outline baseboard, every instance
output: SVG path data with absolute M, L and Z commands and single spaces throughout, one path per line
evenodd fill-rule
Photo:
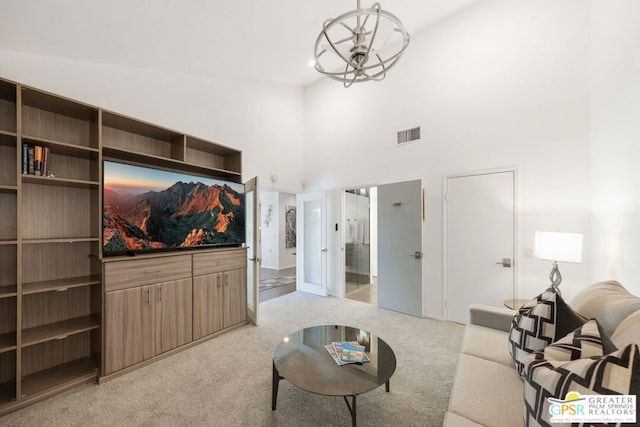
M 436 320 L 444 321 L 444 319 L 442 316 L 438 316 L 426 313 L 423 313 L 423 318 L 428 318 Z

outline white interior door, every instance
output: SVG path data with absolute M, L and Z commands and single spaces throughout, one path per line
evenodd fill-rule
M 245 183 L 246 216 L 245 220 L 246 228 L 247 264 L 247 315 L 252 322 L 257 325 L 259 321 L 259 278 L 261 255 L 261 251 L 260 238 L 261 234 L 260 227 L 258 178 L 256 177 Z
M 297 290 L 324 296 L 327 294 L 327 244 L 326 221 L 326 197 L 324 193 L 318 192 L 314 193 L 305 193 L 297 195 L 297 231 L 298 246 L 297 263 Z
M 446 271 L 446 297 L 445 304 L 448 320 L 463 323 L 468 322 L 468 306 L 473 303 L 502 306 L 504 300 L 514 298 L 515 280 L 514 258 L 515 236 L 515 170 L 446 178 L 446 251 L 445 255 Z
M 423 213 L 422 184 L 420 180 L 378 186 L 377 192 L 378 222 L 378 306 L 416 316 L 423 317 L 422 300 L 422 235 Z

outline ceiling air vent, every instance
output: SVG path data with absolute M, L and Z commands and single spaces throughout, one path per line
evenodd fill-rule
M 397 145 L 401 145 L 420 140 L 420 127 L 413 128 L 397 132 Z

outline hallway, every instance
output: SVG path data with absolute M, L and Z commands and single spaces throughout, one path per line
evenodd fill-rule
M 262 302 L 296 291 L 296 267 L 286 269 L 278 270 L 262 268 L 260 270 L 259 302 Z

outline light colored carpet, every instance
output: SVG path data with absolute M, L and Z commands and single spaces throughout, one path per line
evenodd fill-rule
M 350 416 L 343 399 L 316 395 L 302 391 L 284 381 L 280 382 L 277 411 L 271 409 L 272 353 L 281 338 L 301 328 L 321 324 L 342 324 L 366 329 L 384 339 L 395 350 L 398 368 L 391 379 L 391 393 L 385 393 L 384 386 L 357 397 L 358 426 L 441 426 L 447 406 L 464 329 L 461 325 L 428 319 L 420 319 L 351 300 L 319 297 L 299 292 L 295 292 L 260 304 L 261 326 L 248 325 L 136 371 L 101 385 L 86 385 L 0 418 L 2 426 L 265 426 L 351 426 Z

